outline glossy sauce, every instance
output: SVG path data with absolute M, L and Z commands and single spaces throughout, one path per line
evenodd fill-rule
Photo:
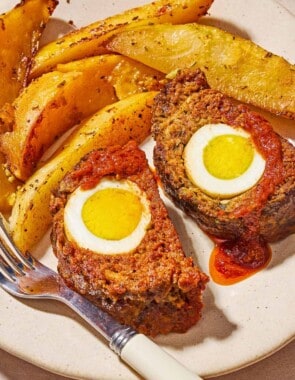
M 242 203 L 231 212 L 232 217 L 237 218 L 243 218 L 245 230 L 239 238 L 233 241 L 223 241 L 212 238 L 216 245 L 211 255 L 209 265 L 210 274 L 213 281 L 222 285 L 230 285 L 241 281 L 253 275 L 267 266 L 271 258 L 271 250 L 269 246 L 260 236 L 260 224 L 259 222 L 262 210 L 269 197 L 273 192 L 276 186 L 282 182 L 284 178 L 284 172 L 281 151 L 281 143 L 277 136 L 271 129 L 268 124 L 260 115 L 253 113 L 246 113 L 244 127 L 250 133 L 255 144 L 262 155 L 266 160 L 266 167 L 262 178 L 257 185 L 252 188 L 244 198 Z
M 80 164 L 68 177 L 70 179 L 79 183 L 82 189 L 88 190 L 96 186 L 101 179 L 106 176 L 114 176 L 117 178 L 125 178 L 129 176 L 134 175 L 144 170 L 146 164 L 146 160 L 144 152 L 134 148 L 137 146 L 135 141 L 130 141 L 123 150 L 119 145 L 109 147 L 104 150 L 95 150 L 89 153 Z
M 215 239 L 215 247 L 212 252 L 210 258 L 209 267 L 210 275 L 213 281 L 221 285 L 231 285 L 241 281 L 253 275 L 267 266 L 271 258 L 271 249 L 266 243 L 259 241 L 259 242 L 255 240 L 252 244 L 248 241 L 244 242 L 242 240 L 232 241 L 219 241 Z M 253 253 L 256 249 L 261 250 L 257 256 L 253 257 Z
M 274 191 L 275 187 L 284 181 L 284 169 L 282 157 L 282 149 L 280 140 L 267 121 L 261 116 L 255 113 L 246 112 L 244 116 L 244 123 L 243 128 L 250 133 L 256 147 L 266 161 L 266 166 L 263 176 L 259 182 L 259 184 L 253 187 L 244 198 L 243 202 L 231 212 L 234 217 L 244 217 L 254 210 L 262 210 L 269 197 Z M 239 127 L 239 121 L 235 121 L 233 126 L 236 122 Z

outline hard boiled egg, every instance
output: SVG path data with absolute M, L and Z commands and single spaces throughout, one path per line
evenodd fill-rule
M 100 180 L 97 186 L 89 190 L 84 190 L 79 187 L 71 194 L 65 207 L 64 214 L 64 222 L 66 235 L 69 240 L 74 242 L 79 246 L 101 254 L 117 254 L 129 252 L 137 247 L 145 235 L 151 221 L 150 205 L 145 193 L 133 182 L 129 180 L 118 180 L 107 178 Z
M 265 160 L 257 150 L 251 139 L 251 135 L 241 128 L 234 128 L 226 124 L 207 124 L 195 132 L 187 144 L 184 151 L 184 163 L 187 174 L 191 181 L 209 195 L 226 199 L 242 193 L 254 186 L 260 180 L 265 168 Z

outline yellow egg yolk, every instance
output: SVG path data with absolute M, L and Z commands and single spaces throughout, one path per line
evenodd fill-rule
M 83 206 L 82 211 L 82 219 L 86 226 L 92 233 L 98 237 L 109 240 L 119 240 L 124 238 L 131 234 L 135 229 L 140 221 L 143 208 L 139 197 L 131 192 L 123 189 L 112 188 L 109 188 L 98 191 L 90 197 L 88 199 Z
M 249 167 L 253 161 L 254 153 L 253 147 L 249 139 L 241 136 L 235 135 L 228 134 L 224 135 L 221 135 L 214 138 L 208 143 L 203 152 L 203 160 L 206 168 L 210 174 L 217 178 L 224 179 L 231 179 L 236 178 L 243 174 Z

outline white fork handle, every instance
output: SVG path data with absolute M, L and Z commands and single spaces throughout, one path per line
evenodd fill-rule
M 146 379 L 149 380 L 202 380 L 199 376 L 190 371 L 157 345 L 144 335 L 142 334 L 136 334 L 125 345 L 121 352 L 121 358 Z
M 74 310 L 109 341 L 110 348 L 120 356 L 127 364 L 141 375 L 148 380 L 200 380 L 201 378 L 190 371 L 151 340 L 143 334 L 139 334 L 131 328 L 120 324 L 108 314 L 94 305 L 88 300 L 65 286 L 60 286 L 60 300 L 64 302 Z

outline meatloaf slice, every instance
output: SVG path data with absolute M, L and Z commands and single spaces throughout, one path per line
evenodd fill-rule
M 154 162 L 165 190 L 175 203 L 192 217 L 204 231 L 210 234 L 223 239 L 234 239 L 244 236 L 247 240 L 252 230 L 267 242 L 273 242 L 295 232 L 295 147 L 285 139 L 274 132 L 268 121 L 242 104 L 238 104 L 223 94 L 210 88 L 203 73 L 199 71 L 183 70 L 156 96 L 153 112 L 152 133 L 156 141 L 154 152 Z M 252 188 L 245 192 L 226 201 L 206 194 L 197 186 L 190 181 L 185 169 L 183 155 L 185 147 L 193 134 L 204 125 L 221 123 L 244 129 L 251 134 L 255 144 L 266 161 L 266 167 L 264 173 L 258 183 Z
M 58 270 L 66 284 L 112 315 L 122 323 L 132 326 L 139 331 L 151 336 L 173 332 L 184 332 L 198 321 L 202 305 L 202 293 L 208 278 L 194 264 L 192 259 L 185 257 L 179 238 L 159 195 L 156 181 L 148 165 L 144 154 L 133 141 L 123 147 L 117 146 L 91 152 L 62 180 L 51 201 L 51 209 L 53 217 L 52 244 L 58 260 Z M 64 227 L 64 210 L 70 195 L 78 188 L 92 188 L 104 177 L 129 180 L 134 182 L 146 195 L 150 203 L 151 223 L 144 237 L 135 250 L 122 254 L 98 254 L 88 249 L 82 248 L 67 238 Z

